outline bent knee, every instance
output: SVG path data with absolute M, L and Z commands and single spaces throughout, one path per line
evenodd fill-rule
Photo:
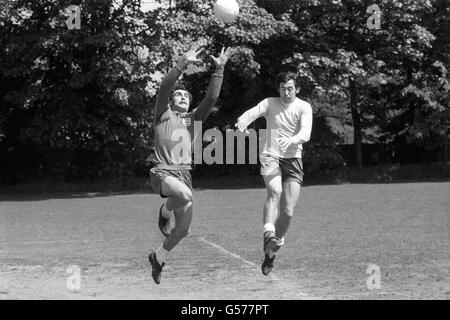
M 183 238 L 189 235 L 190 233 L 190 228 L 184 229 L 178 229 L 175 227 L 172 232 L 175 232 L 178 236 L 179 238 Z
M 193 200 L 192 192 L 189 191 L 189 192 L 184 193 L 182 198 L 185 203 L 187 204 L 194 201 Z
M 283 209 L 282 208 L 282 212 L 286 217 L 291 218 L 293 217 L 294 212 L 294 208 L 290 208 L 288 207 Z
M 193 196 L 191 191 L 189 190 L 187 190 L 182 192 L 177 196 L 177 200 L 183 204 L 184 205 L 188 204 L 193 201 Z
M 275 200 L 277 201 L 280 200 L 282 193 L 282 189 L 272 189 L 268 190 L 268 199 Z

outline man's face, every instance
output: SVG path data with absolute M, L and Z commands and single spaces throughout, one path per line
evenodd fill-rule
M 190 98 L 189 94 L 186 90 L 178 89 L 180 90 L 175 90 L 172 95 L 172 108 L 176 111 L 183 112 L 187 112 L 189 108 L 190 102 Z
M 283 103 L 290 103 L 294 101 L 299 91 L 299 89 L 295 87 L 295 82 L 292 80 L 288 80 L 290 81 L 280 83 L 279 88 L 280 98 Z

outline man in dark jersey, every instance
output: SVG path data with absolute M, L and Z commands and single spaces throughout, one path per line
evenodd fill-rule
M 194 138 L 194 121 L 205 121 L 210 113 L 219 96 L 223 80 L 223 71 L 229 55 L 229 49 L 223 49 L 218 57 L 211 56 L 215 66 L 215 71 L 212 75 L 208 90 L 198 107 L 188 112 L 189 107 L 193 97 L 184 87 L 176 86 L 177 80 L 187 66 L 192 63 L 201 62 L 197 57 L 201 50 L 191 50 L 182 55 L 176 66 L 169 71 L 163 80 L 158 92 L 154 113 L 154 133 L 155 165 L 150 171 L 150 181 L 154 190 L 168 200 L 160 207 L 158 224 L 161 231 L 166 237 L 160 247 L 149 254 L 149 260 L 152 266 L 152 277 L 158 285 L 161 280 L 161 272 L 168 254 L 182 239 L 188 235 L 193 211 L 192 182 L 190 172 L 192 160 L 192 145 Z M 170 231 L 170 218 L 173 214 L 175 218 L 175 227 Z

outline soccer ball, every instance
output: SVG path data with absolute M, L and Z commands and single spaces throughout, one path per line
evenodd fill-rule
M 234 0 L 217 0 L 215 4 L 214 5 L 214 12 L 216 17 L 221 21 L 226 23 L 231 22 L 236 19 L 239 13 L 239 7 L 238 3 Z
M 154 2 L 156 1 L 145 0 L 141 0 L 140 10 L 145 13 L 146 13 L 156 8 L 157 6 L 158 5 Z

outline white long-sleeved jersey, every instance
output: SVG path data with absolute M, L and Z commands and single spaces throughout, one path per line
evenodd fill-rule
M 279 97 L 271 97 L 263 100 L 257 105 L 240 116 L 237 122 L 242 122 L 247 126 L 258 118 L 264 116 L 267 123 L 267 127 L 263 151 L 262 154 L 283 158 L 301 158 L 302 154 L 302 144 L 310 139 L 312 124 L 312 109 L 309 103 L 298 98 L 288 105 L 283 104 Z M 281 149 L 277 139 L 283 137 L 294 137 L 295 143 L 291 144 L 285 151 Z

